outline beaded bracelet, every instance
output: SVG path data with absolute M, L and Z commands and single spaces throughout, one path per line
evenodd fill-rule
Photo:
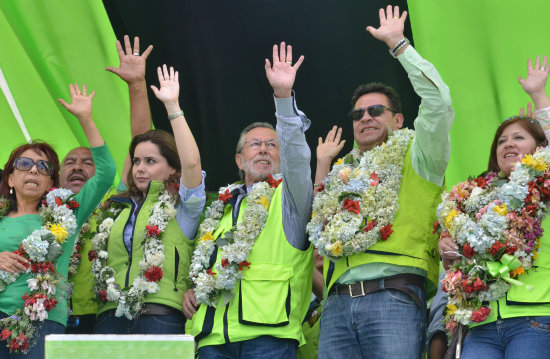
M 184 112 L 183 111 L 179 111 L 177 112 L 172 114 L 168 116 L 168 118 L 170 121 L 175 119 L 176 118 L 180 116 L 183 116 L 184 114 Z

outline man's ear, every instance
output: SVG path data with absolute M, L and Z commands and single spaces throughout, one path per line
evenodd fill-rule
M 403 127 L 404 121 L 404 117 L 402 113 L 398 113 L 394 115 L 396 116 L 395 117 L 396 125 L 397 129 L 401 129 Z
M 240 171 L 241 169 L 242 171 L 243 167 L 242 160 L 243 162 L 242 154 L 239 153 L 235 155 L 235 161 Z

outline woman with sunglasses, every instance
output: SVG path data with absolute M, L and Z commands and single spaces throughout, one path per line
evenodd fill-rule
M 534 67 L 529 59 L 527 78 L 518 80 L 534 102 L 538 120 L 525 116 L 515 116 L 502 122 L 494 135 L 487 173 L 467 183 L 455 186 L 444 199 L 438 210 L 439 220 L 443 227 L 439 247 L 447 272 L 442 284 L 449 297 L 446 309 L 446 330 L 458 332 L 458 338 L 464 337 L 462 358 L 550 358 L 550 240 L 544 228 L 548 230 L 549 218 L 545 216 L 550 196 L 548 157 L 539 158 L 540 151 L 547 151 L 550 122 L 550 101 L 544 89 L 548 75 L 547 58 L 541 63 L 538 56 Z M 458 212 L 475 214 L 475 220 L 466 223 L 465 216 Z M 465 336 L 462 327 L 457 329 L 459 323 L 470 328 Z
M 103 218 L 110 217 L 99 223 L 99 232 L 92 240 L 92 271 L 95 277 L 94 292 L 98 298 L 98 316 L 94 330 L 95 334 L 184 334 L 185 319 L 182 313 L 183 295 L 189 287 L 187 275 L 194 244 L 193 240 L 206 198 L 204 190 L 204 173 L 201 168 L 198 148 L 178 103 L 179 92 L 178 73 L 165 65 L 157 70 L 161 89 L 152 86 L 154 93 L 164 103 L 175 137 L 164 131 L 151 130 L 135 136 L 130 145 L 131 164 L 126 179 L 128 190 L 110 199 L 105 207 Z M 131 101 L 146 101 L 134 97 Z
M 79 227 L 86 221 L 112 183 L 115 173 L 115 164 L 92 118 L 91 109 L 95 91 L 88 95 L 85 84 L 80 90 L 78 85 L 70 84 L 72 104 L 59 100 L 66 109 L 77 117 L 90 145 L 96 168 L 96 174 L 84 187 L 78 195 L 72 196 L 69 190 L 48 190 L 59 185 L 59 162 L 57 154 L 49 144 L 37 141 L 17 147 L 11 154 L 4 168 L 3 178 L 0 185 L 0 338 L 0 358 L 44 358 L 44 336 L 50 334 L 64 334 L 67 319 L 66 294 L 69 259 Z

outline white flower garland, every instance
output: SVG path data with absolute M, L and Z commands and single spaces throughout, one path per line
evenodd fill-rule
M 312 217 L 306 228 L 312 242 L 321 254 L 333 260 L 365 251 L 379 240 L 386 239 L 393 232 L 391 228 L 394 217 L 399 207 L 398 201 L 402 175 L 403 160 L 409 144 L 415 135 L 413 130 L 403 129 L 393 132 L 388 138 L 386 142 L 361 154 L 357 148 L 336 162 L 313 202 Z
M 27 351 L 36 334 L 35 322 L 48 319 L 48 312 L 58 304 L 55 296 L 58 283 L 64 279 L 56 270 L 55 266 L 57 260 L 64 252 L 61 245 L 74 234 L 77 228 L 77 219 L 72 210 L 80 205 L 71 199 L 73 192 L 69 190 L 56 188 L 48 192 L 39 211 L 43 224 L 41 228 L 32 232 L 27 238 L 23 239 L 19 249 L 14 252 L 29 260 L 30 264 L 26 272 L 31 274 L 27 282 L 30 291 L 25 294 L 23 308 L 17 309 L 13 315 L 4 319 L 0 320 L 1 340 L 6 340 L 11 352 Z M 6 289 L 7 285 L 14 283 L 22 273 L 10 273 L 0 269 L 0 292 Z M 2 212 L 0 216 L 0 220 L 9 212 L 9 201 L 4 198 L 0 198 Z
M 227 304 L 234 296 L 233 291 L 237 282 L 243 277 L 242 270 L 251 265 L 247 259 L 256 239 L 265 226 L 272 197 L 277 187 L 280 183 L 280 175 L 270 176 L 267 181 L 255 183 L 247 197 L 247 207 L 242 214 L 242 220 L 225 233 L 223 237 L 214 239 L 213 234 L 223 216 L 226 203 L 230 193 L 238 186 L 230 185 L 219 190 L 220 197 L 206 210 L 206 216 L 199 228 L 199 240 L 192 258 L 189 275 L 195 286 L 194 292 L 197 303 L 203 303 L 209 306 L 217 307 L 217 295 L 222 294 L 222 305 Z M 220 249 L 221 261 L 213 268 L 209 270 L 209 261 L 217 245 Z
M 96 280 L 92 291 L 104 302 L 112 301 L 117 303 L 115 316 L 120 317 L 124 316 L 130 320 L 135 318 L 139 315 L 143 305 L 145 295 L 157 293 L 159 289 L 158 282 L 162 277 L 163 273 L 164 253 L 164 246 L 161 238 L 169 221 L 173 219 L 177 213 L 176 206 L 177 197 L 165 189 L 158 197 L 158 201 L 152 209 L 148 224 L 145 229 L 143 249 L 143 259 L 139 262 L 140 272 L 129 288 L 121 288 L 115 282 L 115 270 L 108 266 L 108 253 L 107 248 L 110 232 L 116 218 L 120 212 L 122 208 L 110 208 L 108 213 L 102 213 L 106 218 L 100 223 L 98 232 L 92 240 L 92 250 L 89 255 L 92 262 L 92 272 Z

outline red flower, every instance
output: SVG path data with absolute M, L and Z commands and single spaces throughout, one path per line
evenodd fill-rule
M 208 274 L 212 276 L 215 276 L 215 273 L 211 270 L 213 269 L 209 269 L 205 272 Z
M 373 221 L 367 221 L 365 228 L 363 229 L 365 232 L 369 232 L 371 230 L 377 225 L 377 221 L 375 220 L 371 220 Z
M 478 322 L 482 322 L 486 320 L 491 311 L 492 310 L 488 307 L 481 307 L 479 310 L 475 311 L 474 310 L 470 319 L 473 321 Z
M 27 339 L 24 332 L 23 331 L 20 335 L 15 338 L 11 340 L 10 347 L 10 351 L 20 350 L 23 351 L 27 350 L 29 346 Z
M 99 293 L 100 297 L 100 298 L 103 302 L 107 302 L 107 294 L 105 290 L 101 289 Z
M 508 254 L 513 255 L 517 250 L 517 246 L 513 246 L 511 247 L 507 247 L 505 251 Z
M 490 252 L 492 256 L 496 256 L 500 250 L 504 247 L 505 247 L 505 244 L 501 243 L 497 241 L 493 245 L 488 251 L 489 252 Z
M 384 240 L 388 239 L 390 235 L 394 232 L 392 228 L 392 224 L 388 224 L 380 229 L 380 231 L 381 239 Z
M 360 212 L 359 200 L 355 201 L 354 201 L 351 199 L 348 198 L 343 201 L 343 207 L 342 207 L 345 211 L 346 209 L 350 212 L 357 214 L 361 213 Z
M 274 179 L 272 175 L 270 173 L 265 181 L 273 188 L 277 188 L 282 181 L 282 178 L 278 180 Z
M 473 282 L 474 289 L 475 291 L 479 291 L 485 289 L 485 286 L 482 280 L 478 277 L 474 283 Z
M 95 250 L 90 250 L 88 253 L 88 258 L 90 262 L 92 262 L 98 258 L 98 254 L 97 253 Z
M 468 282 L 468 279 L 465 279 L 461 284 L 461 285 L 466 293 L 472 293 L 474 290 L 474 285 Z
M 220 200 L 224 202 L 225 205 L 230 198 L 234 197 L 230 194 L 228 189 L 225 189 L 227 190 L 223 193 L 219 195 L 218 200 Z
M 11 335 L 12 333 L 13 332 L 5 329 L 0 333 L 0 340 L 4 341 L 5 340 L 9 338 Z
M 52 297 L 50 297 L 44 302 L 44 306 L 47 312 L 48 311 L 49 311 L 56 307 L 58 301 L 56 300 Z
M 77 202 L 73 200 L 71 200 L 66 204 L 67 208 L 72 209 L 74 209 L 80 207 L 80 204 Z
M 239 263 L 239 271 L 241 271 L 245 268 L 249 268 L 251 263 L 245 260 L 245 261 Z
M 467 243 L 463 246 L 463 255 L 467 258 L 469 259 L 470 258 L 476 253 L 470 245 L 471 244 Z
M 31 268 L 31 272 L 34 273 L 47 273 L 49 272 L 54 273 L 55 269 L 52 263 L 48 262 L 37 262 L 39 263 L 34 263 Z
M 148 238 L 149 237 L 158 237 L 161 233 L 161 232 L 157 225 L 152 226 L 150 225 L 146 225 L 146 230 Z
M 374 171 L 371 175 L 370 179 L 374 182 L 371 183 L 371 186 L 375 186 L 379 184 L 379 178 L 375 172 Z
M 144 276 L 151 282 L 156 282 L 162 279 L 163 273 L 162 269 L 153 265 L 153 266 L 150 267 L 145 271 Z
M 226 267 L 230 264 L 229 263 L 228 259 L 225 258 L 221 260 L 222 267 Z
M 487 180 L 485 177 L 479 177 L 473 180 L 477 183 L 476 184 L 481 188 L 484 188 L 486 186 Z
M 325 186 L 323 182 L 322 182 L 318 185 L 317 190 L 317 192 L 322 192 L 325 188 Z
M 61 199 L 62 198 L 56 197 L 55 199 L 55 203 L 59 206 L 61 206 L 63 203 Z

